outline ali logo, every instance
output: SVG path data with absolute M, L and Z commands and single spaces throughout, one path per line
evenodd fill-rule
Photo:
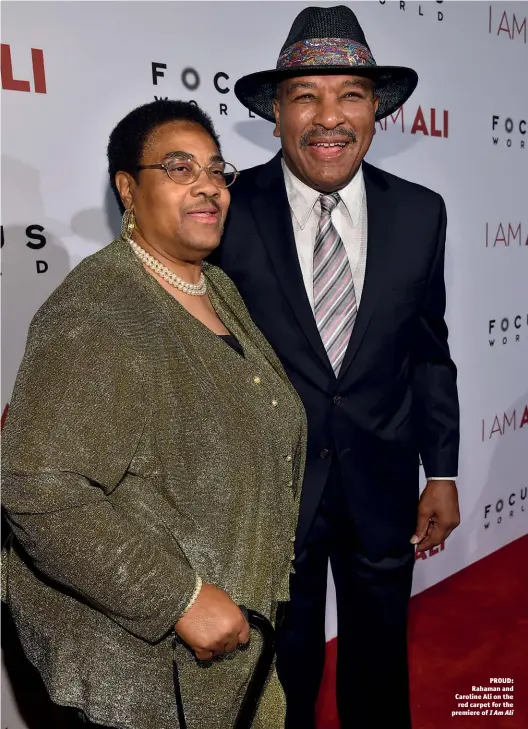
M 500 248 L 498 249 L 513 248 L 524 248 L 528 250 L 528 225 L 520 222 L 506 222 L 492 223 L 486 222 L 485 235 L 485 247 L 491 249 Z
M 505 413 L 496 414 L 492 420 L 487 420 L 482 419 L 481 432 L 483 442 L 494 438 L 498 438 L 515 431 L 525 428 L 528 433 L 528 405 L 526 405 L 523 410 L 515 408 L 509 413 Z
M 493 504 L 486 504 L 484 507 L 484 528 L 489 529 L 491 523 L 500 524 L 506 519 L 511 519 L 517 514 L 526 513 L 526 501 L 528 497 L 528 487 L 524 486 L 517 492 L 513 492 L 506 496 L 500 498 Z
M 31 82 L 27 80 L 17 79 L 14 77 L 10 45 L 1 43 L 1 50 L 0 61 L 1 69 L 2 89 L 9 90 L 27 92 L 31 91 Z M 46 81 L 43 49 L 31 48 L 31 53 L 33 76 L 33 92 L 43 94 L 47 93 Z
M 419 560 L 423 561 L 438 554 L 443 551 L 444 551 L 445 547 L 445 542 L 442 542 L 439 546 L 431 548 L 430 550 L 421 552 L 416 551 L 415 556 L 415 563 Z
M 492 138 L 494 146 L 498 145 L 501 139 L 505 139 L 505 143 L 508 148 L 513 147 L 523 149 L 525 148 L 525 136 L 527 132 L 527 122 L 524 118 L 520 120 L 509 117 L 504 117 L 497 115 L 492 115 L 492 129 L 493 133 Z
M 423 110 L 420 105 L 414 114 L 410 113 L 403 105 L 396 113 L 377 122 L 377 129 L 386 131 L 394 127 L 402 133 L 419 134 L 426 136 L 446 138 L 449 136 L 449 112 L 446 110 L 438 110 L 434 108 Z
M 527 18 L 518 18 L 515 12 L 509 14 L 507 10 L 503 10 L 502 13 L 494 13 L 492 4 L 489 7 L 489 33 L 496 36 L 505 37 L 511 41 L 519 40 L 526 44 L 527 40 Z
M 517 315 L 513 317 L 504 317 L 499 320 L 493 319 L 489 320 L 488 333 L 490 337 L 489 342 L 490 347 L 494 347 L 496 343 L 496 335 L 498 335 L 498 341 L 503 346 L 509 343 L 515 343 L 520 342 L 521 334 L 525 335 L 528 327 L 528 314 L 525 319 L 522 315 Z

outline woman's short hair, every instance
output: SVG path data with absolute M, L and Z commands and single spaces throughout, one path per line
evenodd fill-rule
M 110 184 L 115 195 L 121 212 L 125 210 L 115 183 L 115 176 L 118 171 L 128 172 L 135 180 L 146 142 L 150 136 L 158 127 L 171 122 L 185 121 L 199 125 L 211 136 L 220 151 L 219 139 L 211 119 L 199 106 L 191 102 L 165 99 L 148 103 L 138 107 L 125 116 L 111 132 L 107 149 L 108 169 Z

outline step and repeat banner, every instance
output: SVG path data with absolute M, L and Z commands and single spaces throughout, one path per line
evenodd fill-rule
M 445 198 L 448 214 L 446 273 L 450 343 L 458 369 L 462 418 L 462 445 L 459 478 L 462 524 L 445 544 L 418 557 L 413 592 L 419 592 L 528 532 L 528 19 L 528 2 L 398 2 L 374 0 L 352 3 L 378 64 L 409 65 L 417 70 L 421 81 L 411 99 L 395 115 L 378 123 L 368 161 L 402 177 L 433 188 Z M 275 2 L 2 2 L 2 220 L 2 412 L 5 417 L 31 317 L 78 261 L 109 243 L 119 229 L 120 218 L 107 181 L 105 152 L 110 131 L 134 107 L 157 98 L 192 99 L 213 116 L 226 157 L 242 169 L 268 161 L 278 148 L 271 124 L 246 111 L 233 94 L 235 80 L 248 72 L 273 68 L 293 20 L 306 3 Z M 4 727 L 23 729 L 26 725 L 15 706 L 4 669 Z M 332 580 L 329 574 L 327 634 L 331 637 L 336 633 Z

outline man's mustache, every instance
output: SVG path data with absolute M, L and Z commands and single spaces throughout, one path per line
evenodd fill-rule
M 357 136 L 354 130 L 337 128 L 333 130 L 321 130 L 313 129 L 306 133 L 301 137 L 300 144 L 301 147 L 305 147 L 309 145 L 312 139 L 324 140 L 330 142 L 336 137 L 342 138 L 347 137 L 351 142 L 356 143 L 357 141 Z

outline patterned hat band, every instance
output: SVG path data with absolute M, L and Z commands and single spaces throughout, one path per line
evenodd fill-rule
M 278 58 L 276 70 L 288 70 L 310 66 L 345 66 L 375 67 L 376 63 L 368 48 L 363 44 L 345 39 L 333 38 L 316 38 L 299 41 L 285 49 Z

